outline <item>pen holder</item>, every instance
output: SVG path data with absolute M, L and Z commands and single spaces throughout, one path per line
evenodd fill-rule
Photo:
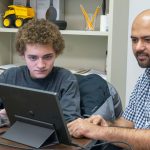
M 88 20 L 84 17 L 85 26 L 85 30 L 92 31 L 96 30 L 95 29 L 96 19 L 95 17 L 92 22 L 92 19 L 93 15 L 94 14 L 90 13 L 88 15 L 89 20 Z
M 108 15 L 101 15 L 100 18 L 100 31 L 103 32 L 109 31 L 108 30 Z
M 94 13 L 95 14 L 88 14 L 82 5 L 80 3 L 80 8 L 84 17 L 86 26 L 86 30 L 94 30 L 95 29 L 95 25 L 97 14 L 99 13 L 100 9 L 100 8 L 98 5 L 97 7 Z

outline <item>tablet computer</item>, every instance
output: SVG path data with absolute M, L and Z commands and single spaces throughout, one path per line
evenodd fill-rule
M 71 144 L 71 138 L 69 134 L 60 104 L 58 98 L 57 93 L 41 90 L 24 87 L 7 84 L 0 83 L 0 98 L 2 98 L 8 117 L 10 121 L 10 128 L 3 136 L 4 138 L 21 143 L 34 147 L 38 148 L 46 144 L 47 143 L 53 143 L 57 142 L 67 144 Z

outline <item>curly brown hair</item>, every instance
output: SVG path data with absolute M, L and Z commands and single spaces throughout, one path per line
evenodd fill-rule
M 50 44 L 53 48 L 57 56 L 63 52 L 65 45 L 64 39 L 63 38 L 57 26 L 47 20 L 43 19 L 34 19 L 30 20 L 21 27 L 18 31 L 16 35 L 16 48 L 17 52 L 21 55 L 24 55 L 24 53 L 26 50 L 26 44 L 38 44 L 45 45 Z

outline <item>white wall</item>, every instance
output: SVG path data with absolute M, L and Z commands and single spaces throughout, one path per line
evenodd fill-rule
M 150 9 L 150 0 L 130 0 L 129 7 L 129 28 L 128 41 L 129 45 L 128 46 L 127 63 L 127 73 L 126 90 L 126 104 L 128 103 L 129 99 L 129 97 L 132 91 L 137 80 L 139 75 L 142 73 L 143 73 L 144 69 L 142 69 L 139 67 L 137 62 L 133 54 L 131 45 L 131 41 L 130 37 L 132 21 L 134 20 L 135 16 L 143 10 L 146 9 Z

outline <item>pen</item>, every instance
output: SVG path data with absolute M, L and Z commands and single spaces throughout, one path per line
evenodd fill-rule
M 96 10 L 95 11 L 93 16 L 92 17 L 92 21 L 91 19 L 92 25 L 97 15 L 100 11 L 100 6 L 97 6 Z
M 92 24 L 91 20 L 90 20 L 88 15 L 83 6 L 80 4 L 80 7 L 83 14 L 88 25 L 88 28 L 94 30 L 93 24 Z

